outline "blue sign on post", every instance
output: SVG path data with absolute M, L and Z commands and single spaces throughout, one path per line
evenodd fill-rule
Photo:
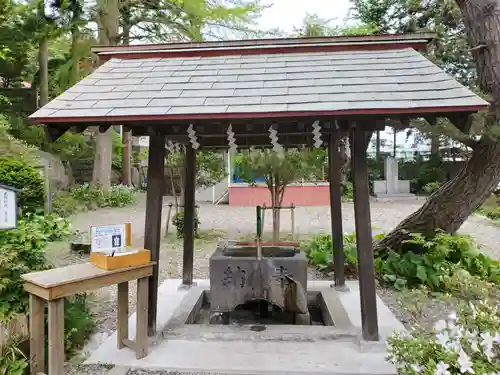
M 0 184 L 0 230 L 17 229 L 18 219 L 17 194 L 20 190 L 9 186 Z

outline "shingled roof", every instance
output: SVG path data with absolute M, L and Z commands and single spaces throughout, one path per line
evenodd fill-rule
M 157 120 L 173 120 L 194 118 L 211 115 L 227 118 L 233 116 L 264 117 L 269 114 L 289 116 L 323 112 L 330 115 L 420 113 L 476 112 L 489 104 L 460 84 L 414 49 L 402 46 L 385 50 L 328 51 L 293 53 L 246 54 L 242 52 L 229 55 L 224 53 L 214 56 L 155 57 L 150 47 L 149 55 L 122 58 L 117 54 L 86 78 L 30 116 L 31 120 L 38 123 L 71 123 L 88 122 L 92 119 L 126 122 L 149 116 Z

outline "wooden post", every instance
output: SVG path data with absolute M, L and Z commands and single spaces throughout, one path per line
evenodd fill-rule
M 64 298 L 60 298 L 48 302 L 48 359 L 49 365 L 48 367 L 50 375 L 65 375 L 64 366 L 64 360 L 65 362 L 64 353 L 65 353 L 64 346 Z
M 125 345 L 123 343 L 125 339 L 128 339 L 128 311 L 129 305 L 128 300 L 129 286 L 128 282 L 118 283 L 117 309 L 117 349 L 122 349 Z
M 136 333 L 136 359 L 141 359 L 147 356 L 148 352 L 148 344 L 146 328 L 146 324 L 148 317 L 148 294 L 149 296 L 148 279 L 146 278 L 141 278 L 137 280 L 137 300 L 136 323 L 137 330 Z
M 153 268 L 153 273 L 149 280 L 149 289 L 150 297 L 148 301 L 148 336 L 154 336 L 156 329 L 157 301 L 158 297 L 157 293 L 159 272 L 159 259 L 161 235 L 161 224 L 162 206 L 164 175 L 165 153 L 165 136 L 156 132 L 150 134 L 149 156 L 148 160 L 147 181 L 146 209 L 145 216 L 145 227 L 144 248 L 151 251 L 151 260 L 156 262 Z
M 355 221 L 359 280 L 361 307 L 362 329 L 363 339 L 370 341 L 379 341 L 379 336 L 376 297 L 372 236 L 370 212 L 368 173 L 366 149 L 367 147 L 367 138 L 365 132 L 358 128 L 353 128 L 351 132 L 352 158 L 354 202 Z
M 45 301 L 36 295 L 30 294 L 29 297 L 29 322 L 30 344 L 30 375 L 36 375 L 45 371 L 45 334 L 44 311 Z
M 264 231 L 265 217 L 266 209 L 266 205 L 264 202 L 262 206 L 262 210 L 261 227 L 262 227 L 261 229 L 262 239 L 263 237 Z
M 345 271 L 344 267 L 345 259 L 343 249 L 343 235 L 342 212 L 341 183 L 342 179 L 341 172 L 341 161 L 338 142 L 340 141 L 339 133 L 332 129 L 329 142 L 329 184 L 330 202 L 331 222 L 332 244 L 332 249 L 334 256 L 334 283 L 336 287 L 345 287 Z
M 291 209 L 291 225 L 292 241 L 295 237 L 295 207 L 293 203 L 291 205 L 290 211 Z
M 191 147 L 191 145 L 186 146 L 185 163 L 185 176 L 184 199 L 184 214 L 183 259 L 183 285 L 192 285 L 193 281 L 194 244 L 194 231 L 195 209 L 195 196 L 196 162 L 196 150 Z
M 166 221 L 165 226 L 165 230 L 164 237 L 167 237 L 168 235 L 169 228 L 171 215 L 172 207 L 173 206 L 171 202 L 168 206 L 169 207 L 168 209 Z

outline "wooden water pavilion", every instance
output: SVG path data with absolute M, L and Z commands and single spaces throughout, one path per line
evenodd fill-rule
M 384 129 L 388 121 L 406 128 L 412 118 L 424 118 L 432 124 L 440 117 L 448 118 L 461 132 L 468 132 L 473 114 L 489 104 L 461 85 L 422 55 L 434 36 L 426 33 L 417 34 L 230 41 L 216 42 L 160 44 L 128 46 L 95 47 L 93 51 L 98 54 L 101 64 L 93 73 L 31 115 L 31 122 L 46 125 L 46 134 L 53 141 L 69 130 L 80 132 L 91 126 L 104 133 L 112 125 L 122 125 L 136 136 L 146 136 L 150 138 L 145 234 L 144 247 L 152 251 L 152 260 L 158 262 L 161 234 L 162 192 L 167 140 L 186 145 L 185 222 L 183 265 L 183 284 L 188 286 L 193 284 L 194 230 L 196 149 L 215 149 L 228 148 L 227 129 L 231 125 L 238 148 L 270 146 L 269 128 L 276 130 L 280 144 L 287 148 L 313 145 L 313 122 L 320 121 L 322 146 L 329 149 L 331 224 L 334 248 L 343 248 L 339 141 L 346 136 L 350 137 L 353 173 L 355 221 L 358 258 L 362 324 L 362 333 L 365 340 L 379 340 L 366 149 L 373 132 Z M 160 266 L 156 263 L 149 284 L 148 334 L 153 335 L 156 330 L 158 271 Z M 335 286 L 342 288 L 345 282 L 343 252 L 337 251 L 335 255 Z

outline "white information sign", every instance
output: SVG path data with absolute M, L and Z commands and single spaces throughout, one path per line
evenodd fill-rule
M 117 225 L 112 225 L 95 227 L 91 227 L 91 252 L 117 253 L 124 252 L 127 245 L 128 245 L 127 234 L 127 224 L 121 224 Z
M 13 229 L 17 228 L 17 216 L 18 212 L 17 203 L 17 189 L 12 189 L 6 186 L 0 185 L 0 230 L 4 230 Z

